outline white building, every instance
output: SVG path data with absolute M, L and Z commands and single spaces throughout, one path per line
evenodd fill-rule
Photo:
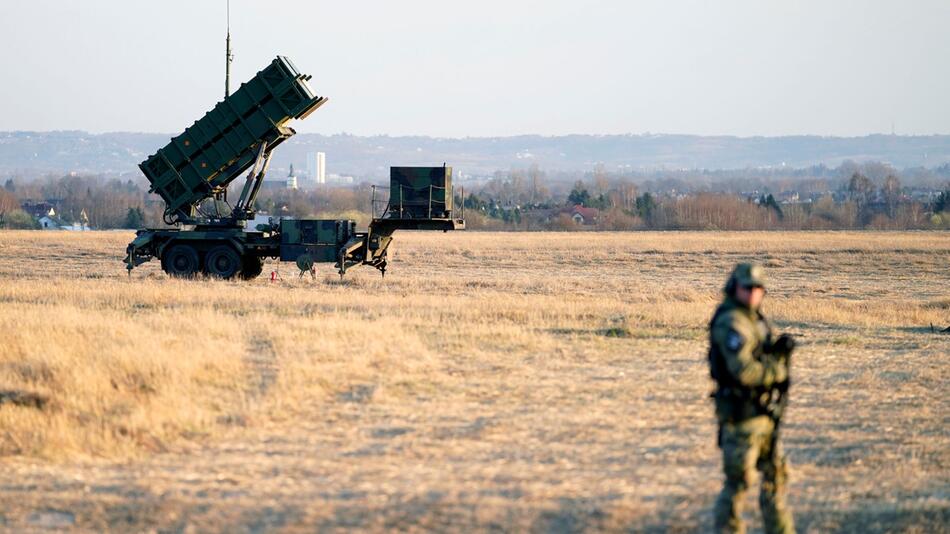
M 353 176 L 341 175 L 335 173 L 331 173 L 328 178 L 329 183 L 338 184 L 352 184 L 355 182 L 355 178 Z
M 295 174 L 293 164 L 291 164 L 288 176 L 286 180 L 286 187 L 289 189 L 298 189 L 298 183 L 297 178 Z
M 49 215 L 44 215 L 43 217 L 39 218 L 38 222 L 40 226 L 43 230 L 60 230 L 61 223 Z
M 307 154 L 307 172 L 315 184 L 326 184 L 326 158 L 324 152 L 313 152 Z

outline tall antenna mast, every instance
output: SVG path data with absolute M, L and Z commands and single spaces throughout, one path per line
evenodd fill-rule
M 230 70 L 230 66 L 233 59 L 233 56 L 231 52 L 230 39 L 230 24 L 229 20 L 230 8 L 230 0 L 227 0 L 227 26 L 226 49 L 226 66 L 225 89 L 225 98 L 229 97 Z

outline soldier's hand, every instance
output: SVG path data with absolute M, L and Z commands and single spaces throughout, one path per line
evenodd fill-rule
M 793 337 L 788 334 L 782 334 L 773 344 L 773 353 L 789 357 L 795 348 L 796 347 L 796 343 Z

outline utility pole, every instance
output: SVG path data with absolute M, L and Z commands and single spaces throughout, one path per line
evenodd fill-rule
M 233 54 L 231 53 L 230 38 L 230 26 L 229 21 L 230 7 L 230 1 L 228 0 L 227 3 L 227 26 L 226 49 L 226 65 L 225 88 L 225 98 L 229 97 L 230 68 L 231 63 L 233 59 Z

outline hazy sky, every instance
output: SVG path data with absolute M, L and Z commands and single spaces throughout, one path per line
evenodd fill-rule
M 639 1 L 483 0 L 468 2 L 427 0 L 271 1 L 231 0 L 231 29 L 234 53 L 231 87 L 236 87 L 280 54 L 289 56 L 303 72 L 313 74 L 312 87 L 331 101 L 308 119 L 293 126 L 300 132 L 453 136 L 590 133 L 675 133 L 749 135 L 819 134 L 854 135 L 891 131 L 903 134 L 950 133 L 950 1 Z M 0 129 L 180 132 L 223 97 L 225 0 L 2 0 L 0 20 Z

